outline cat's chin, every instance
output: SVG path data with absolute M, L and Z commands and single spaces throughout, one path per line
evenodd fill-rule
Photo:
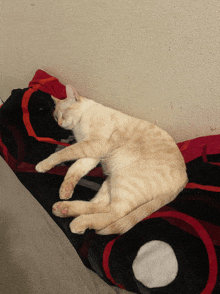
M 64 128 L 67 130 L 68 130 L 72 131 L 74 127 L 73 125 L 69 126 Z
M 73 124 L 69 125 L 66 124 L 65 126 L 65 123 L 64 123 L 59 126 L 66 130 L 71 130 L 75 127 L 74 126 Z

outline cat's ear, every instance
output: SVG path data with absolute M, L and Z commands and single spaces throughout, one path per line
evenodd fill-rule
M 70 99 L 74 99 L 75 101 L 79 101 L 80 99 L 80 97 L 76 91 L 75 88 L 70 85 L 66 85 L 66 90 L 67 98 Z

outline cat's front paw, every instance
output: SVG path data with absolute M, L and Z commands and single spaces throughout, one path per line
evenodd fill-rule
M 37 172 L 42 173 L 43 173 L 51 169 L 51 167 L 47 162 L 47 160 L 42 160 L 44 161 L 39 162 L 36 166 L 35 168 Z

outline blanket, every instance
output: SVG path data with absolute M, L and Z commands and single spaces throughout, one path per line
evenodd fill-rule
M 0 293 L 9 294 L 64 294 L 68 293 L 81 294 L 126 294 L 120 292 L 106 284 L 100 277 L 85 267 L 79 257 L 76 251 L 65 235 L 38 202 L 22 184 L 0 155 L 0 209 L 1 213 L 0 224 Z
M 177 144 L 186 162 L 189 181 L 186 187 L 173 202 L 143 220 L 125 234 L 120 236 L 115 235 L 99 236 L 92 230 L 88 230 L 82 235 L 72 234 L 69 229 L 70 218 L 56 218 L 50 210 L 55 201 L 59 201 L 59 188 L 71 161 L 61 165 L 44 174 L 35 173 L 35 164 L 57 150 L 75 142 L 71 133 L 62 129 L 57 125 L 52 116 L 54 104 L 50 94 L 60 99 L 65 98 L 64 86 L 55 78 L 42 71 L 38 70 L 27 88 L 13 90 L 11 95 L 0 109 L 0 153 L 12 169 L 20 181 L 32 194 L 62 230 L 78 253 L 85 266 L 93 271 L 107 283 L 137 293 L 220 293 L 220 278 L 218 270 L 220 262 L 220 200 L 219 196 L 220 190 L 220 135 L 198 138 Z M 73 199 L 90 200 L 95 194 L 104 180 L 103 170 L 99 166 L 81 180 L 75 189 Z

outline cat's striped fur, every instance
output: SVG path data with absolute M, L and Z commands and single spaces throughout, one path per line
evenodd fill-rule
M 72 160 L 77 160 L 69 169 L 60 188 L 60 199 L 69 199 L 72 195 L 74 188 L 78 181 L 100 162 L 107 178 L 94 198 L 90 201 L 63 201 L 55 203 L 53 207 L 53 213 L 58 216 L 63 217 L 71 216 L 76 217 L 70 224 L 70 228 L 73 233 L 83 233 L 87 228 L 95 229 L 98 234 L 121 234 L 127 231 L 144 218 L 157 210 L 172 201 L 185 186 L 188 180 L 184 160 L 174 140 L 163 130 L 149 122 L 132 117 L 97 103 L 92 100 L 79 96 L 71 86 L 66 86 L 67 98 L 61 101 L 53 98 L 56 104 L 54 116 L 60 126 L 66 129 L 72 130 L 77 141 L 78 142 L 53 154 L 36 166 L 37 172 L 45 172 L 61 162 Z

